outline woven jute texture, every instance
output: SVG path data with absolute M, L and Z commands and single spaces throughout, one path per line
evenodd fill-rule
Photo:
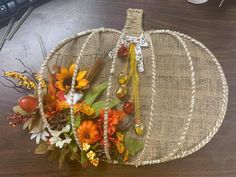
M 141 165 L 158 163 L 184 157 L 198 150 L 211 140 L 214 135 L 218 130 L 225 116 L 227 105 L 228 89 L 225 77 L 222 69 L 217 60 L 208 49 L 199 42 L 186 35 L 176 32 L 167 30 L 145 31 L 144 34 L 148 38 L 150 46 L 146 48 L 142 48 L 142 52 L 144 59 L 144 73 L 139 73 L 140 83 L 140 101 L 141 117 L 143 121 L 145 129 L 145 135 L 141 137 L 137 137 L 131 127 L 128 134 L 142 140 L 145 144 L 144 149 L 127 164 L 136 165 Z M 81 49 L 84 43 L 90 34 L 94 33 L 88 41 L 83 50 L 83 54 L 79 62 L 79 69 L 87 68 L 92 66 L 98 56 L 108 53 L 111 49 L 115 48 L 122 32 L 104 28 L 80 33 L 65 40 L 61 43 L 50 53 L 45 62 L 50 68 L 56 63 L 59 65 L 68 66 L 76 61 L 81 53 Z M 115 92 L 118 87 L 117 81 L 117 77 L 124 67 L 125 62 L 118 58 L 111 59 L 107 55 L 103 58 L 104 64 L 102 70 L 97 77 L 93 84 L 101 83 L 108 80 L 113 61 L 115 60 L 114 70 L 110 88 L 111 92 L 110 97 L 115 99 Z M 43 66 L 43 72 L 47 77 L 47 67 Z M 138 23 L 140 23 L 140 11 L 135 10 L 139 17 Z M 129 29 L 125 28 L 124 33 L 130 33 Z M 100 98 L 106 100 L 106 93 Z M 143 32 L 140 26 L 138 33 Z M 136 30 L 131 29 L 131 34 Z M 130 22 L 128 22 L 128 28 L 130 28 Z

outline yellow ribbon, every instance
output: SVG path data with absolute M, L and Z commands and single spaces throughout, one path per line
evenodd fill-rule
M 131 98 L 134 102 L 135 110 L 135 120 L 140 120 L 140 113 L 139 96 L 139 78 L 137 70 L 137 64 L 135 50 L 135 44 L 133 43 L 131 43 L 129 47 L 129 51 L 130 67 L 130 71 L 128 77 L 128 81 L 132 76 L 132 87 Z

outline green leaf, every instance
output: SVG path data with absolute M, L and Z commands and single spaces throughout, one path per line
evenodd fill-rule
M 59 168 L 61 168 L 66 156 L 70 151 L 69 148 L 65 147 L 63 149 L 62 147 L 61 153 L 59 159 Z
M 46 142 L 42 142 L 44 143 L 39 144 L 36 148 L 34 152 L 36 154 L 45 154 L 50 151 L 50 146 L 49 148 L 50 145 Z
M 91 105 L 100 94 L 106 89 L 108 84 L 107 83 L 107 82 L 100 84 L 96 86 L 95 86 L 89 90 L 85 96 L 85 99 L 84 99 L 87 104 Z
M 13 111 L 16 113 L 19 113 L 24 116 L 24 115 L 28 115 L 27 111 L 26 113 L 22 108 L 21 109 L 19 105 L 13 107 Z
M 76 117 L 75 118 L 75 127 L 78 128 L 79 127 L 81 122 L 81 118 L 78 116 Z
M 78 150 L 77 144 L 76 143 L 72 141 L 69 145 L 69 148 L 72 153 L 76 153 Z
M 144 144 L 143 142 L 136 140 L 138 139 L 129 138 L 125 138 L 125 146 L 128 150 L 131 156 L 134 156 L 143 148 Z
M 77 153 L 72 153 L 69 155 L 69 159 L 72 161 L 76 160 L 77 161 L 81 160 L 79 158 L 79 154 Z
M 31 118 L 30 118 L 25 122 L 23 126 L 23 130 L 27 128 L 27 126 L 30 130 L 30 127 L 34 119 L 32 116 Z
M 90 147 L 90 149 L 96 151 L 99 146 L 101 145 L 100 142 L 98 142 L 96 143 Z
M 57 148 L 53 149 L 55 150 L 50 151 L 50 153 L 48 157 L 48 160 L 51 161 L 58 160 L 60 156 L 60 150 Z
M 86 153 L 87 152 L 83 151 L 81 153 L 81 161 L 80 161 L 82 165 L 87 163 L 88 161 L 88 157 L 87 159 Z
M 67 117 L 67 124 L 70 125 L 71 123 L 71 116 L 69 114 Z
M 43 129 L 43 121 L 41 117 L 39 117 L 33 116 L 34 119 L 32 121 L 30 125 L 29 132 L 32 133 L 37 133 L 42 131 Z
M 105 105 L 105 101 L 97 101 L 99 102 L 95 102 L 92 106 L 92 108 L 96 109 L 95 110 L 95 115 L 91 118 L 94 118 L 98 116 L 100 112 L 101 109 L 104 109 Z M 117 105 L 121 102 L 119 99 L 114 99 L 110 100 L 109 104 L 109 108 L 112 108 Z

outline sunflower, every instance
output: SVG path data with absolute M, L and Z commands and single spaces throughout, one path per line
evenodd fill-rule
M 62 66 L 60 69 L 59 73 L 56 73 L 55 75 L 56 81 L 55 85 L 59 90 L 66 91 L 66 93 L 70 89 L 72 81 L 74 70 L 75 65 L 73 63 L 69 68 L 69 70 L 66 68 Z M 76 78 L 76 88 L 80 90 L 84 90 L 88 88 L 89 86 L 89 81 L 84 77 L 87 75 L 87 71 L 85 70 L 79 71 Z
M 101 136 L 100 136 L 98 128 L 97 123 L 94 122 L 90 120 L 86 120 L 84 121 L 83 121 L 77 130 L 77 136 L 78 136 L 81 143 L 93 144 L 100 140 L 101 138 Z

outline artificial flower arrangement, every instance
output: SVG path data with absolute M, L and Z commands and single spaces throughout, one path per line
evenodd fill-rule
M 39 83 L 40 76 L 35 73 L 20 60 L 25 68 L 25 72 L 18 72 L 12 71 L 8 72 L 4 72 L 4 77 L 13 84 L 13 87 L 18 91 L 27 91 L 31 93 L 24 96 L 19 99 L 17 105 L 13 108 L 14 114 L 8 117 L 10 125 L 13 127 L 23 123 L 23 129 L 28 129 L 32 139 L 36 139 L 37 146 L 34 152 L 37 154 L 49 154 L 48 160 L 58 160 L 60 168 L 65 159 L 78 162 L 84 167 L 90 164 L 97 166 L 102 161 L 106 161 L 106 157 L 104 151 L 104 111 L 105 101 L 100 98 L 107 87 L 107 83 L 92 84 L 103 64 L 103 59 L 97 59 L 96 63 L 92 66 L 86 66 L 88 68 L 80 69 L 76 77 L 76 92 L 73 99 L 73 108 L 75 115 L 75 126 L 77 134 L 75 136 L 71 124 L 70 108 L 71 84 L 75 66 L 72 62 L 68 67 L 55 65 L 52 67 L 47 80 L 43 78 L 43 83 L 42 83 L 44 103 L 43 105 L 46 118 L 50 128 L 45 127 L 39 111 L 37 93 L 37 87 Z M 120 85 L 116 92 L 116 98 L 110 100 L 108 115 L 108 134 L 109 150 L 111 158 L 120 163 L 126 162 L 140 151 L 143 147 L 143 143 L 135 138 L 130 137 L 125 133 L 135 120 L 133 119 L 135 108 L 133 101 L 128 98 L 127 84 L 133 73 L 122 72 L 116 79 Z M 127 60 L 126 62 L 132 61 L 132 52 L 134 52 L 134 46 L 126 47 L 122 45 L 118 52 L 119 57 Z M 135 127 L 136 134 L 143 134 L 143 127 Z M 74 137 L 77 137 L 82 146 L 82 149 L 79 148 Z

